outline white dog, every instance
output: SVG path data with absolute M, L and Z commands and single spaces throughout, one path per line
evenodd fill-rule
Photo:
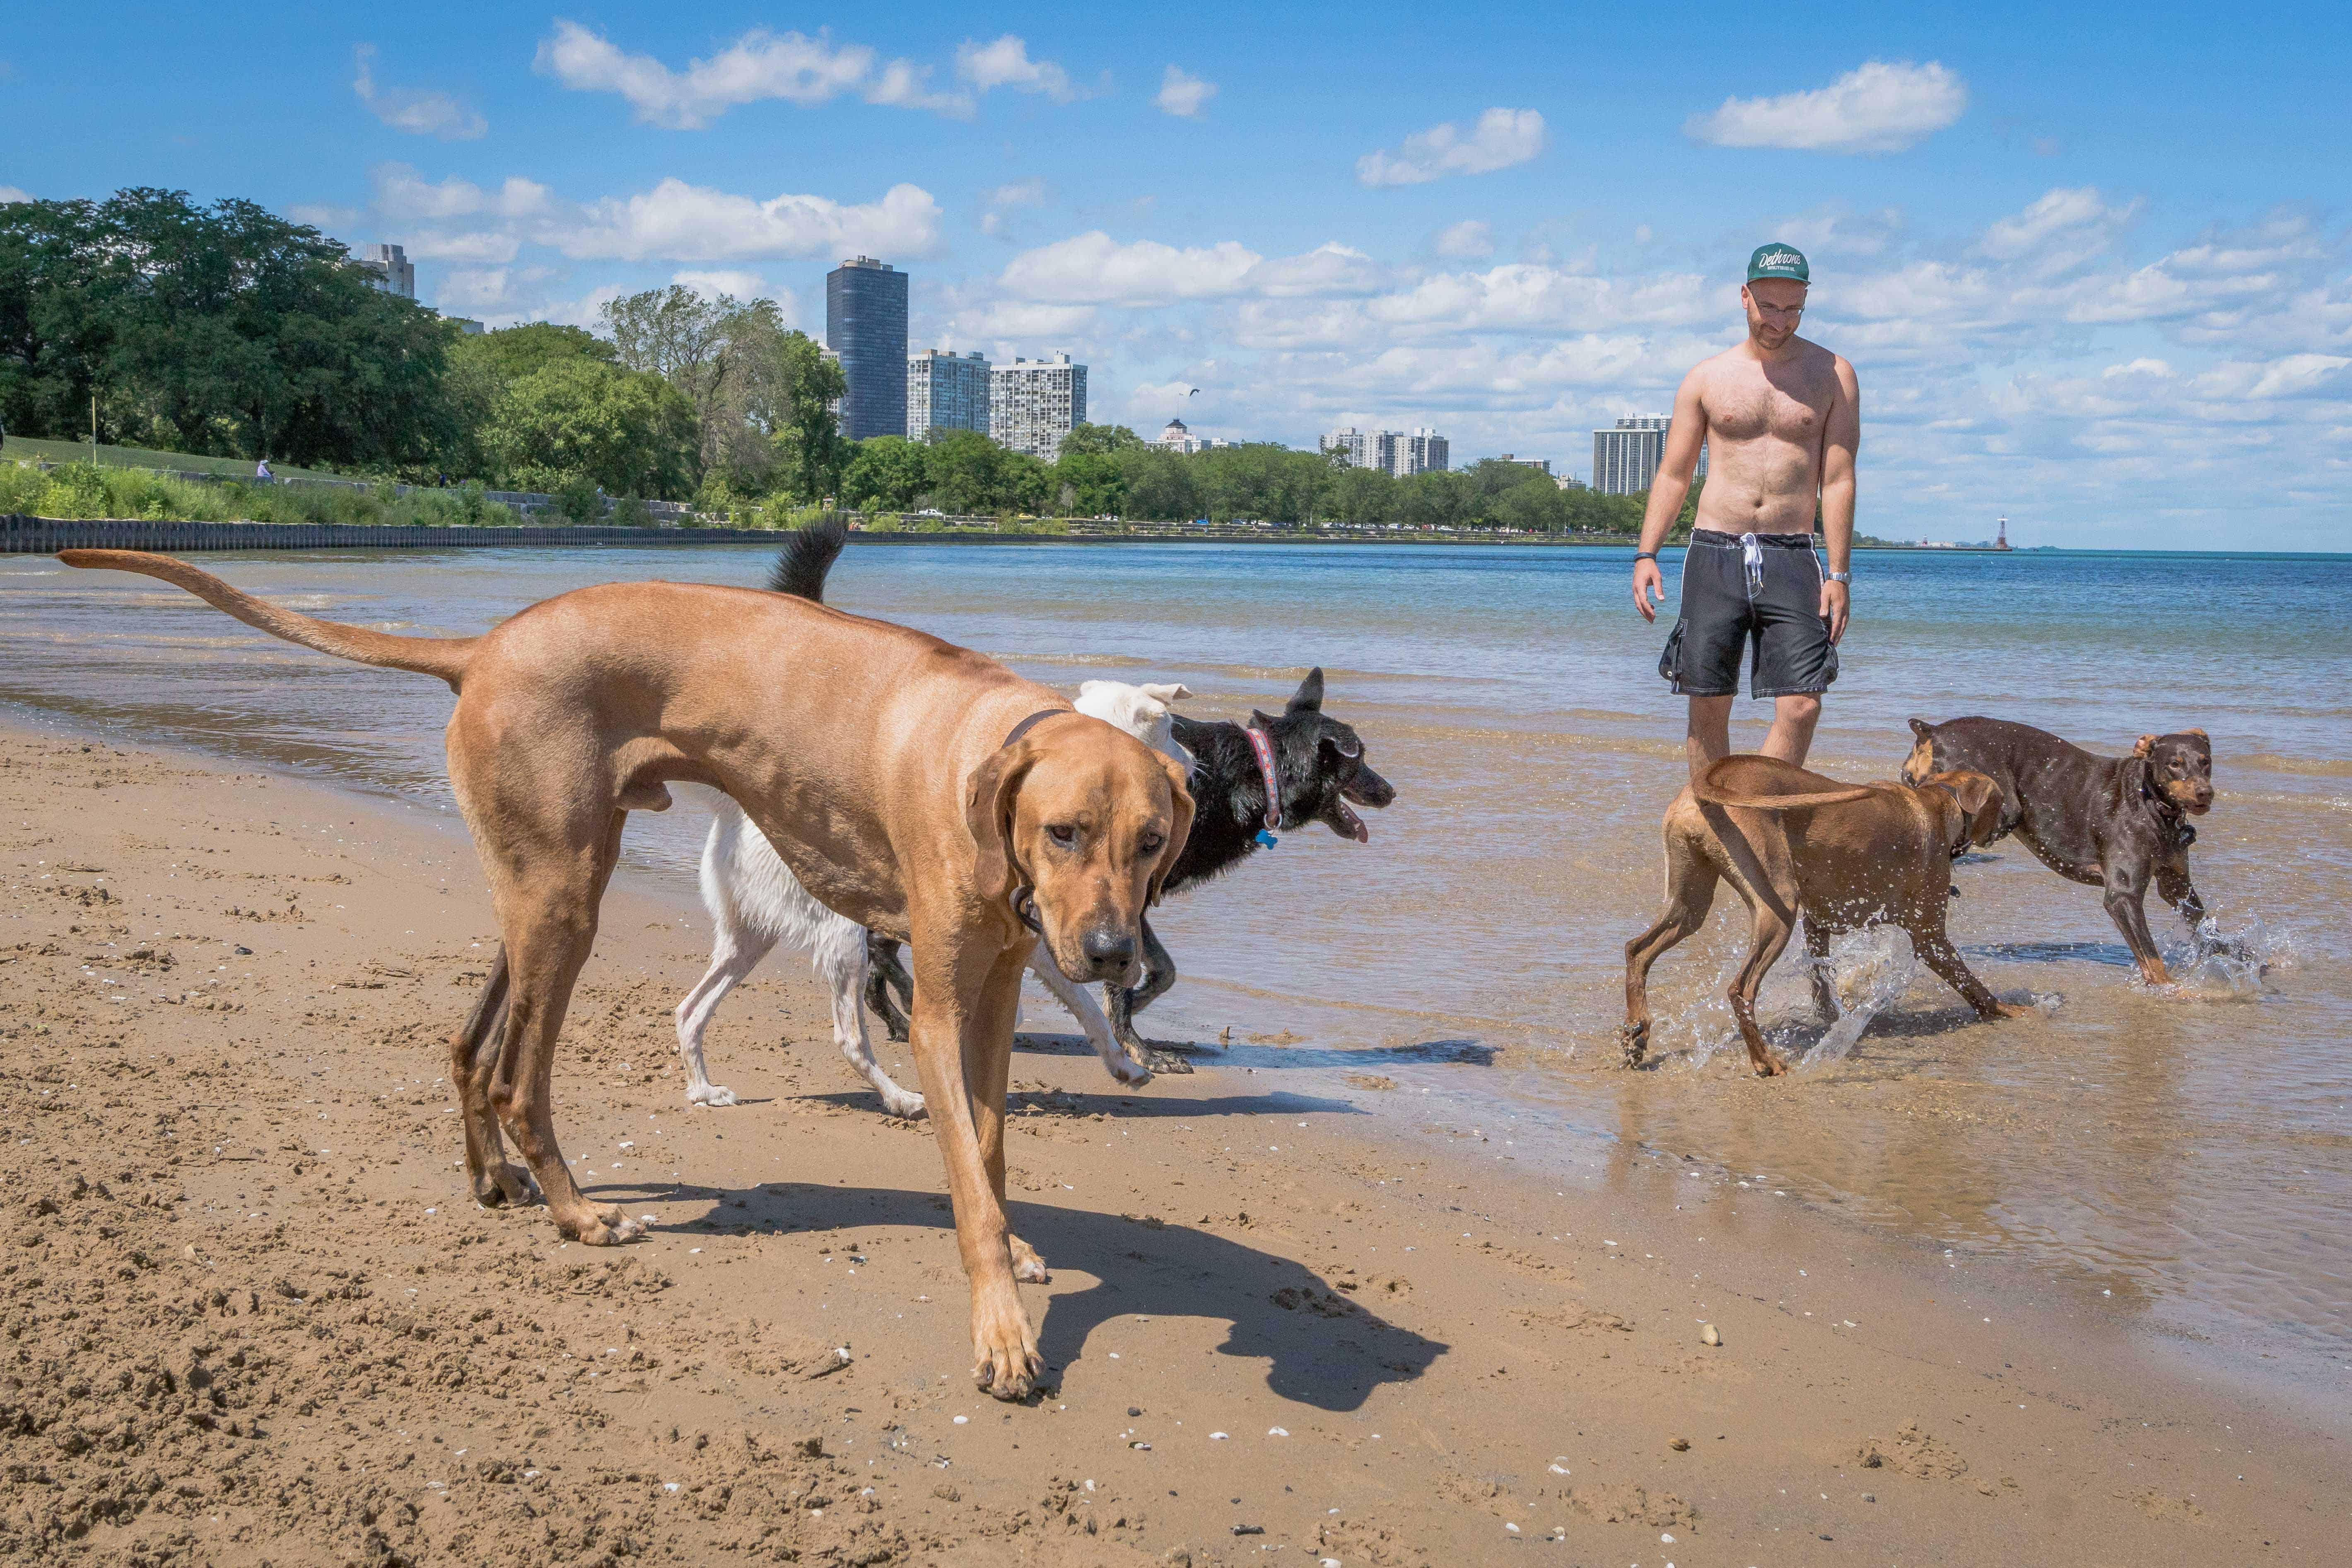
M 735 1093 L 708 1079 L 701 1038 L 717 1006 L 782 940 L 810 951 L 813 967 L 830 990 L 835 1040 L 851 1066 L 877 1090 L 889 1114 L 910 1119 L 924 1114 L 924 1097 L 898 1086 L 873 1057 L 861 1001 L 869 971 L 865 929 L 817 903 L 731 799 L 719 795 L 699 871 L 703 900 L 717 927 L 710 968 L 676 1008 L 679 1047 L 688 1078 L 687 1099 L 693 1104 L 722 1108 L 736 1103 Z M 1168 705 L 1191 695 L 1183 686 L 1091 680 L 1081 686 L 1076 710 L 1118 727 L 1191 769 L 1194 759 L 1173 738 Z M 1030 958 L 1029 970 L 1076 1016 L 1108 1071 L 1123 1085 L 1146 1083 L 1152 1075 L 1118 1044 L 1094 997 L 1062 974 L 1041 946 Z

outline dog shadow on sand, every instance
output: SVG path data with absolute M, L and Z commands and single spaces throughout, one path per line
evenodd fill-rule
M 1040 1321 L 1040 1347 L 1049 1370 L 1048 1385 L 1082 1356 L 1095 1331 L 1116 1318 L 1207 1318 L 1229 1324 L 1220 1353 L 1266 1361 L 1266 1387 L 1283 1399 L 1335 1413 L 1358 1410 L 1380 1385 L 1419 1378 L 1450 1346 L 1389 1322 L 1299 1263 L 1231 1237 L 1188 1225 L 1014 1200 L 1007 1205 L 1015 1230 L 1038 1249 L 1056 1274 L 1091 1275 L 1096 1284 L 1053 1295 Z M 898 1227 L 941 1232 L 942 1258 L 953 1258 L 952 1219 L 947 1198 L 930 1192 L 779 1181 L 739 1190 L 682 1184 L 658 1195 L 712 1205 L 701 1218 L 737 1233 L 783 1236 L 810 1231 Z M 689 1221 L 656 1227 L 681 1232 L 708 1228 Z

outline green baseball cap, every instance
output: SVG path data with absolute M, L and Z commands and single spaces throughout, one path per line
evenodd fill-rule
M 1783 279 L 1810 284 L 1810 276 L 1807 259 L 1801 252 L 1784 243 L 1773 242 L 1759 247 L 1751 255 L 1747 272 L 1748 282 L 1764 279 Z

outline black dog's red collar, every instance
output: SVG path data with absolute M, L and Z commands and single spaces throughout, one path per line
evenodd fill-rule
M 1271 830 L 1281 826 L 1281 801 L 1277 771 L 1270 738 L 1254 724 L 1243 728 L 1255 755 L 1262 774 L 1266 796 L 1264 828 Z

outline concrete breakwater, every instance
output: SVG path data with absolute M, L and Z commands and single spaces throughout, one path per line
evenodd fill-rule
M 114 548 L 173 552 L 217 551 L 416 548 L 445 549 L 556 545 L 649 545 L 774 542 L 779 536 L 772 531 L 715 528 L 642 528 L 596 525 L 434 526 L 185 521 L 121 520 L 64 521 L 13 514 L 0 517 L 0 553 L 50 553 L 68 548 Z

